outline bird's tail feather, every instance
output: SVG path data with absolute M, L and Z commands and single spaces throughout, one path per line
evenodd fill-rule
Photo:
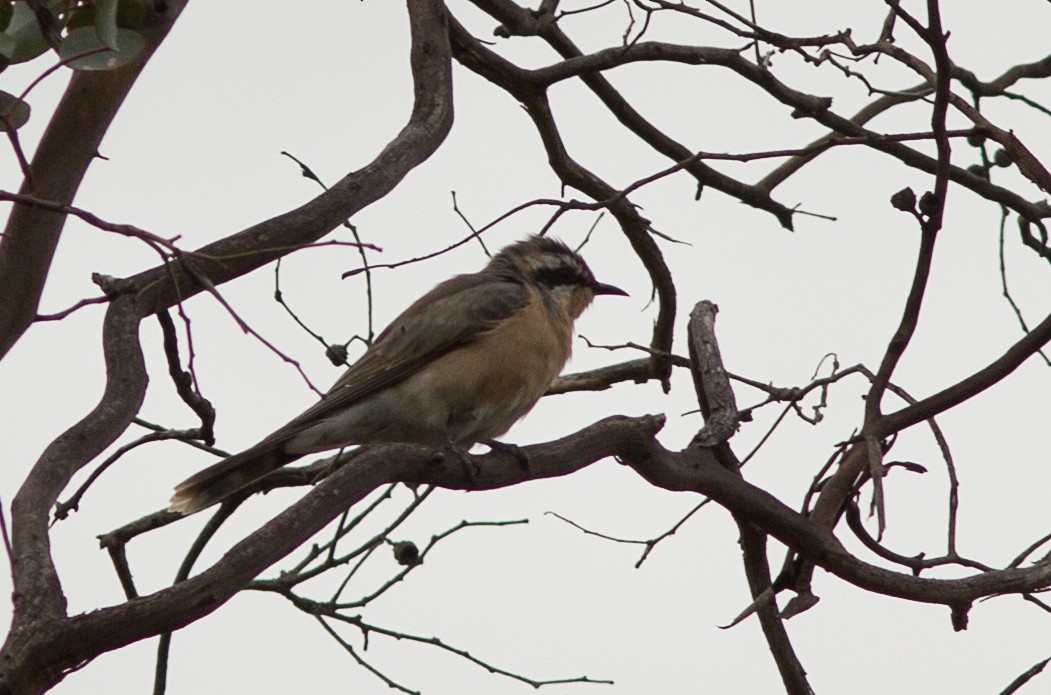
M 210 506 L 222 500 L 239 490 L 298 457 L 297 455 L 287 454 L 279 449 L 255 450 L 250 449 L 231 456 L 199 472 L 177 485 L 169 506 L 169 510 L 188 515 Z

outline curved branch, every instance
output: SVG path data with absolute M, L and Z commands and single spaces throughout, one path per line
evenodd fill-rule
M 729 377 L 724 367 L 714 329 L 717 306 L 706 300 L 697 303 L 691 313 L 688 331 L 688 342 L 692 373 L 699 405 L 705 418 L 705 427 L 694 437 L 690 448 L 696 450 L 699 445 L 714 445 L 714 455 L 725 470 L 742 481 L 741 464 L 726 442 L 734 433 L 738 425 L 738 410 Z M 809 695 L 813 692 L 806 678 L 806 672 L 792 645 L 779 612 L 773 591 L 767 554 L 767 532 L 751 522 L 748 516 L 734 512 L 733 517 L 739 528 L 745 573 L 760 624 L 789 695 Z
M 54 671 L 47 668 L 47 649 L 38 647 L 45 635 L 62 635 L 66 604 L 51 554 L 48 526 L 48 512 L 74 473 L 109 446 L 131 421 L 142 405 L 148 380 L 138 335 L 140 317 L 134 312 L 134 298 L 128 294 L 115 299 L 107 312 L 103 328 L 103 344 L 108 373 L 105 391 L 98 404 L 88 415 L 51 443 L 38 460 L 15 496 L 12 505 L 12 547 L 14 554 L 14 617 L 11 629 L 0 653 L 0 690 L 11 692 L 39 692 L 62 679 L 64 670 L 77 664 L 66 664 Z
M 971 398 L 1004 379 L 1023 363 L 1051 341 L 1051 315 L 1047 315 L 1044 320 L 1009 348 L 1002 356 L 972 375 L 941 391 L 893 413 L 887 414 L 873 424 L 872 429 L 876 436 L 885 437 L 937 415 Z
M 531 117 L 545 147 L 550 165 L 564 185 L 570 186 L 597 200 L 611 200 L 609 210 L 617 220 L 633 249 L 646 268 L 659 298 L 659 309 L 651 343 L 653 349 L 662 352 L 671 352 L 677 301 L 674 282 L 662 254 L 651 236 L 649 222 L 640 215 L 637 208 L 624 196 L 619 196 L 614 188 L 577 162 L 568 154 L 554 120 L 546 93 L 529 79 L 527 72 L 502 59 L 471 36 L 455 19 L 450 17 L 450 34 L 454 56 L 459 62 L 519 99 Z M 655 356 L 651 360 L 658 378 L 666 384 L 672 366 L 661 357 Z
M 602 68 L 593 69 L 587 68 L 565 75 L 577 77 L 600 99 L 618 121 L 656 151 L 675 162 L 681 162 L 690 158 L 693 152 L 647 120 L 599 73 Z M 559 65 L 586 65 L 596 58 L 592 55 L 585 56 L 550 16 L 542 16 L 505 0 L 472 0 L 475 4 L 502 23 L 504 28 L 514 35 L 537 35 L 543 39 L 566 60 Z M 772 199 L 768 192 L 730 177 L 700 161 L 694 161 L 684 168 L 698 181 L 698 190 L 710 187 L 736 198 L 749 205 L 772 214 L 785 229 L 792 229 L 793 210 Z M 621 53 L 635 55 L 634 50 L 639 44 L 608 49 L 598 53 L 611 56 Z M 540 70 L 527 73 L 537 86 L 548 86 L 543 82 L 553 75 Z M 550 70 L 559 70 L 557 65 Z
M 266 220 L 184 256 L 182 262 L 191 268 L 174 266 L 178 287 L 170 282 L 170 270 L 162 265 L 129 278 L 140 290 L 141 311 L 145 314 L 155 313 L 203 290 L 202 281 L 216 286 L 249 273 L 266 264 L 289 253 L 293 248 L 316 241 L 364 208 L 389 193 L 407 173 L 430 157 L 447 136 L 453 121 L 452 83 L 445 10 L 437 0 L 409 0 L 412 44 L 410 61 L 413 75 L 415 100 L 409 121 L 393 140 L 365 167 L 348 174 L 324 192 L 300 207 Z
M 104 651 L 129 642 L 142 630 L 124 620 L 122 612 L 113 625 L 104 630 L 113 634 L 99 643 L 94 635 L 81 642 L 70 638 L 69 628 L 80 621 L 65 617 L 65 601 L 51 556 L 48 534 L 48 512 L 71 477 L 122 433 L 140 407 L 147 383 L 138 336 L 140 320 L 203 289 L 195 278 L 204 278 L 209 287 L 244 274 L 287 252 L 298 243 L 314 240 L 393 188 L 407 172 L 427 158 L 441 144 L 452 123 L 451 70 L 444 6 L 439 0 L 409 0 L 412 47 L 411 63 L 415 84 L 415 104 L 408 124 L 371 164 L 345 178 L 329 191 L 301 207 L 208 246 L 182 259 L 184 266 L 160 266 L 121 283 L 140 292 L 123 294 L 112 302 L 106 314 L 103 342 L 108 376 L 105 394 L 93 411 L 48 446 L 15 497 L 12 507 L 12 544 L 15 557 L 15 620 L 0 655 L 0 691 L 38 692 L 61 680 L 66 670 Z M 151 601 L 138 602 L 126 613 L 131 623 L 158 610 Z M 223 262 L 223 254 L 246 254 Z M 252 255 L 254 249 L 271 249 Z
M 794 549 L 835 575 L 863 589 L 888 596 L 920 602 L 947 605 L 957 613 L 964 612 L 977 599 L 995 594 L 1034 591 L 1051 585 L 1051 561 L 1043 561 L 1022 569 L 1012 568 L 979 573 L 959 579 L 918 578 L 865 563 L 849 553 L 830 530 L 796 512 L 765 491 L 748 483 L 713 461 L 708 449 L 689 448 L 681 452 L 666 451 L 655 442 L 647 443 L 623 458 L 651 484 L 673 491 L 693 491 L 710 496 L 731 512 L 742 515 L 787 546 Z
M 853 137 L 872 139 L 871 147 L 893 157 L 910 167 L 933 174 L 938 172 L 938 160 L 900 143 L 879 139 L 878 133 L 867 129 L 853 119 L 841 116 L 830 110 L 830 101 L 791 88 L 767 70 L 749 61 L 733 50 L 652 42 L 642 42 L 631 46 L 605 49 L 589 55 L 577 55 L 555 65 L 535 71 L 523 71 L 526 78 L 541 83 L 577 76 L 586 81 L 592 73 L 635 62 L 663 60 L 698 65 L 716 65 L 727 68 L 766 91 L 769 95 L 795 110 L 795 115 L 811 118 L 837 133 Z M 1051 217 L 1051 207 L 1045 202 L 1032 203 L 1014 192 L 993 184 L 987 179 L 956 166 L 950 166 L 949 179 L 989 200 L 1004 205 L 1029 220 Z M 771 188 L 770 182 L 747 187 L 757 192 Z M 693 154 L 684 148 L 676 161 L 683 161 Z M 727 190 L 728 194 L 740 197 L 737 193 Z M 744 202 L 755 205 L 752 201 L 742 198 Z M 706 182 L 713 187 L 718 188 L 714 183 Z
M 89 166 L 98 154 L 98 148 L 113 119 L 139 75 L 182 11 L 186 0 L 170 0 L 163 10 L 148 9 L 148 24 L 142 31 L 146 45 L 141 54 L 131 63 L 119 69 L 103 71 L 75 71 L 38 147 L 19 192 L 62 204 L 72 202 Z M 0 240 L 0 285 L 4 290 L 0 295 L 0 360 L 7 353 L 33 321 L 67 215 L 16 203 Z
M 199 575 L 150 595 L 63 620 L 60 629 L 39 632 L 36 636 L 38 667 L 48 674 L 58 674 L 85 659 L 167 631 L 174 631 L 211 613 L 245 587 L 256 576 L 300 546 L 339 515 L 380 486 L 397 481 L 438 484 L 453 489 L 493 489 L 536 479 L 566 475 L 608 456 L 632 456 L 642 442 L 651 441 L 664 422 L 661 417 L 611 417 L 564 439 L 524 449 L 531 464 L 525 472 L 515 455 L 496 452 L 480 457 L 476 473 L 469 474 L 458 455 L 436 461 L 432 448 L 408 445 L 386 445 L 370 447 L 312 489 L 300 500 L 226 552 L 220 560 Z
M 849 119 L 854 125 L 861 126 L 886 111 L 896 106 L 915 101 L 929 95 L 934 88 L 926 82 L 893 94 L 884 94 L 863 107 Z M 825 152 L 821 146 L 833 143 L 838 134 L 830 132 L 810 143 L 805 149 L 814 149 L 814 152 L 795 157 L 776 167 L 757 183 L 756 187 L 770 192 L 803 167 Z
M 47 646 L 45 667 L 54 669 L 164 631 L 177 629 L 214 611 L 262 571 L 292 551 L 346 509 L 382 485 L 397 481 L 471 490 L 493 489 L 536 479 L 567 475 L 605 457 L 615 456 L 627 462 L 649 482 L 669 490 L 699 492 L 710 496 L 728 509 L 845 580 L 870 591 L 909 600 L 948 605 L 961 614 L 976 599 L 999 593 L 1034 591 L 1051 584 L 1051 562 L 1040 562 L 1028 567 L 982 572 L 960 579 L 919 578 L 867 564 L 849 554 L 830 531 L 724 468 L 709 448 L 691 446 L 680 452 L 666 450 L 653 438 L 664 422 L 660 417 L 629 418 L 616 415 L 558 441 L 526 448 L 531 468 L 525 472 L 513 454 L 493 452 L 480 457 L 471 475 L 456 456 L 436 461 L 432 449 L 408 445 L 386 445 L 371 447 L 317 486 L 302 499 L 235 546 L 206 571 L 175 586 L 129 602 L 65 620 L 61 632 L 43 633 L 38 641 Z
M 431 448 L 408 445 L 371 446 L 306 494 L 302 499 L 235 546 L 206 571 L 186 581 L 144 597 L 64 620 L 60 630 L 44 631 L 37 636 L 41 656 L 38 666 L 53 674 L 84 659 L 164 631 L 177 629 L 214 611 L 262 571 L 291 552 L 344 511 L 382 485 L 396 481 L 472 490 L 493 489 L 536 479 L 566 475 L 611 455 L 620 458 L 653 484 L 669 490 L 698 492 L 712 497 L 723 506 L 845 580 L 870 591 L 910 600 L 947 605 L 961 615 L 975 599 L 999 593 L 1035 591 L 1051 584 L 1051 562 L 1040 562 L 1028 567 L 983 572 L 958 580 L 918 578 L 870 565 L 850 555 L 832 533 L 721 465 L 710 448 L 691 446 L 680 452 L 665 450 L 654 438 L 664 421 L 661 417 L 630 418 L 616 415 L 563 439 L 525 449 L 531 464 L 526 472 L 515 455 L 496 451 L 477 458 L 479 465 L 468 472 L 457 455 L 436 460 Z

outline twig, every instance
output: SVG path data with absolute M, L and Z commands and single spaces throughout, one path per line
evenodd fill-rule
M 317 614 L 315 618 L 322 626 L 352 657 L 356 662 L 385 683 L 390 688 L 395 689 L 410 695 L 421 695 L 420 691 L 414 691 L 396 682 L 377 669 L 359 655 L 352 645 L 344 639 L 325 621 L 323 616 Z M 366 644 L 368 639 L 366 631 L 364 637 Z
M 485 669 L 491 673 L 498 674 L 529 685 L 535 688 L 539 688 L 543 686 L 576 683 L 613 684 L 612 680 L 596 679 L 585 676 L 570 678 L 548 679 L 542 680 L 532 678 L 497 667 L 472 655 L 471 653 L 448 644 L 436 637 L 424 637 L 403 632 L 391 630 L 367 623 L 358 616 L 347 616 L 336 614 L 329 617 L 357 627 L 364 633 L 374 633 L 398 639 L 430 645 L 458 656 Z
M 1016 692 L 1029 681 L 1037 675 L 1041 673 L 1049 662 L 1051 662 L 1051 658 L 1047 658 L 1037 663 L 1013 680 L 1005 689 L 1001 691 L 1000 695 L 1011 695 Z
M 200 418 L 201 424 L 198 430 L 199 437 L 207 447 L 216 443 L 213 430 L 216 415 L 215 410 L 210 401 L 201 394 L 193 365 L 193 355 L 192 342 L 190 346 L 190 359 L 187 371 L 183 371 L 180 362 L 176 329 L 170 315 L 166 310 L 156 314 L 162 330 L 164 350 L 170 376 L 182 401 Z
M 11 543 L 6 521 L 6 516 L 3 507 L 2 499 L 0 501 L 0 531 L 9 563 L 9 567 L 13 586 L 15 579 L 15 558 Z
M 588 529 L 577 523 L 555 512 L 549 511 L 544 513 L 553 516 L 574 527 L 587 535 L 592 535 L 607 540 L 619 543 L 641 545 L 645 546 L 643 552 L 635 564 L 635 569 L 639 569 L 654 549 L 660 542 L 673 535 L 697 512 L 712 501 L 710 498 L 704 498 L 665 532 L 654 538 L 646 540 L 625 539 L 611 536 Z
M 374 312 L 372 279 L 370 263 L 365 252 L 366 248 L 377 251 L 383 251 L 378 246 L 362 243 L 357 227 L 347 220 L 343 224 L 351 233 L 358 248 L 362 264 L 361 270 L 365 276 L 367 319 L 367 337 L 364 341 L 366 345 L 371 345 L 374 337 Z M 305 163 L 286 151 L 282 151 L 281 154 L 295 161 L 301 168 L 303 176 L 316 182 L 322 189 L 327 191 L 328 187 Z M 348 340 L 344 347 L 352 342 Z
M 355 558 L 370 551 L 382 543 L 385 538 L 402 524 L 433 492 L 434 487 L 428 487 L 400 512 L 397 517 L 386 525 L 384 529 L 356 547 L 340 556 L 335 556 L 334 549 L 339 540 L 351 532 L 383 502 L 390 498 L 390 493 L 394 486 L 390 486 L 350 523 L 344 527 L 343 534 L 322 545 L 316 545 L 311 548 L 303 559 L 292 568 L 283 572 L 277 579 L 253 581 L 247 588 L 259 590 L 274 590 L 274 585 L 278 585 L 282 588 L 291 588 L 301 583 L 318 576 L 333 568 L 345 565 Z M 317 566 L 309 567 L 314 561 L 327 555 Z
M 1033 543 L 1024 550 L 1009 563 L 1007 567 L 1019 567 L 1026 558 L 1037 550 L 1041 546 L 1051 540 L 1051 532 Z
M 130 238 L 134 238 L 144 241 L 156 250 L 163 249 L 170 255 L 180 252 L 175 243 L 180 237 L 165 238 L 134 226 L 109 222 L 88 211 L 62 203 L 43 199 L 28 195 L 11 193 L 7 191 L 0 190 L 0 201 L 5 201 L 18 203 L 63 214 L 72 214 L 98 229 Z M 162 257 L 166 254 L 161 252 Z
M 477 237 L 474 233 L 440 250 L 394 263 L 384 264 L 373 264 L 370 269 L 393 269 L 435 258 L 466 244 Z M 368 272 L 363 268 L 344 272 L 341 277 L 344 279 L 355 276 L 363 272 Z M 477 233 L 482 234 L 486 228 L 484 228 Z
M 254 337 L 258 340 L 274 354 L 287 363 L 292 365 L 298 372 L 308 387 L 320 397 L 324 394 L 315 386 L 304 371 L 300 362 L 285 354 L 243 320 L 207 277 L 197 271 L 187 258 L 182 258 L 182 265 L 189 272 L 205 291 L 212 295 L 234 320 L 243 332 Z
M 184 581 L 188 578 L 193 566 L 204 550 L 207 544 L 221 527 L 232 515 L 244 500 L 244 495 L 236 495 L 225 500 L 204 526 L 191 546 L 183 560 L 174 578 L 173 585 Z M 164 695 L 166 688 L 167 671 L 172 637 L 173 632 L 164 632 L 159 637 L 155 669 L 155 678 L 153 695 Z
M 478 241 L 487 257 L 492 257 L 492 254 L 486 246 L 479 232 L 470 222 L 464 214 L 459 208 L 455 191 L 451 191 L 453 206 L 453 210 L 470 230 L 472 234 Z
M 33 321 L 41 322 L 60 320 L 65 318 L 76 311 L 86 306 L 103 303 L 111 301 L 110 297 L 103 295 L 104 296 L 83 299 L 66 309 L 53 314 L 37 314 Z
M 112 465 L 129 452 L 145 444 L 173 439 L 197 439 L 201 437 L 201 432 L 198 428 L 187 430 L 168 430 L 150 433 L 120 447 L 100 464 L 68 500 L 56 502 L 52 524 L 65 519 L 71 511 L 78 511 L 80 501 L 95 481 Z
M 1008 287 L 1006 273 L 1005 250 L 1005 229 L 1008 212 L 1007 207 L 1001 206 L 1001 218 L 999 228 L 998 245 L 999 270 L 1001 282 L 1001 294 L 1009 304 L 1024 333 L 1028 333 L 1030 329 L 1023 316 L 1020 308 L 1015 301 Z M 1037 351 L 1047 365 L 1051 367 L 1051 358 L 1041 349 Z

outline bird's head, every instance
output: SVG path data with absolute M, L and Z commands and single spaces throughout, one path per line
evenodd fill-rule
M 575 320 L 598 294 L 627 295 L 625 291 L 614 286 L 598 282 L 582 257 L 559 240 L 534 235 L 502 249 L 491 261 L 490 268 L 499 271 L 508 272 L 539 289 L 543 295 L 552 298 L 562 310 Z

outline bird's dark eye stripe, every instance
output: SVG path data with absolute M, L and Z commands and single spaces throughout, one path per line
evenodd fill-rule
M 565 266 L 557 267 L 544 267 L 536 269 L 534 276 L 535 281 L 539 283 L 551 286 L 576 284 L 579 285 L 584 285 L 588 284 L 587 278 L 582 275 L 577 269 Z

